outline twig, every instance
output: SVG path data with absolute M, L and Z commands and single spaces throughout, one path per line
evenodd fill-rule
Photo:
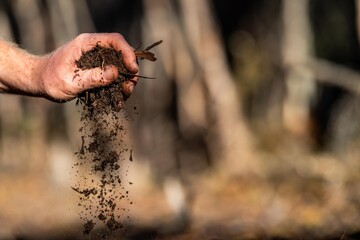
M 344 89 L 355 94 L 360 95 L 360 73 L 345 66 L 328 61 L 320 59 L 314 59 L 309 62 L 308 67 L 310 67 L 314 73 L 317 81 L 334 85 Z
M 155 53 L 150 52 L 149 50 L 162 43 L 163 41 L 164 40 L 160 40 L 152 44 L 146 48 L 144 50 L 140 51 L 135 50 L 135 53 L 136 57 L 140 59 L 140 60 L 145 59 L 151 61 L 156 61 L 157 59 L 154 54 Z
M 144 49 L 146 50 L 143 51 L 147 51 L 155 47 L 163 42 L 163 40 L 160 40 L 156 42 Z

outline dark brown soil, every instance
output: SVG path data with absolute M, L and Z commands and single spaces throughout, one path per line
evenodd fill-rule
M 79 159 L 78 163 L 74 165 L 79 182 L 71 188 L 79 194 L 79 198 L 78 205 L 83 209 L 80 213 L 80 218 L 84 221 L 83 230 L 84 234 L 89 234 L 98 223 L 110 232 L 123 228 L 123 225 L 120 220 L 123 214 L 127 214 L 128 210 L 123 207 L 118 206 L 123 200 L 132 205 L 129 196 L 129 190 L 126 188 L 133 183 L 130 181 L 122 181 L 128 171 L 124 167 L 124 161 L 133 162 L 132 149 L 126 145 L 123 140 L 126 133 L 123 123 L 124 119 L 120 117 L 120 112 L 123 108 L 126 97 L 121 93 L 122 85 L 125 81 L 135 76 L 124 67 L 121 51 L 117 51 L 112 47 L 104 48 L 99 42 L 94 48 L 89 51 L 84 53 L 76 62 L 79 69 L 88 69 L 98 67 L 104 68 L 109 65 L 114 65 L 118 68 L 119 75 L 118 79 L 110 85 L 86 91 L 78 96 L 78 102 L 82 106 L 81 111 L 81 118 L 82 126 L 80 129 L 82 142 L 81 149 L 76 153 Z M 156 60 L 155 55 L 147 50 L 157 45 L 162 42 L 159 41 L 142 51 L 136 51 L 135 53 L 138 59 L 146 59 L 152 61 Z
M 110 111 L 119 111 L 123 108 L 124 104 L 124 97 L 121 91 L 122 85 L 126 79 L 128 79 L 133 76 L 125 67 L 122 60 L 122 56 L 121 51 L 117 51 L 112 47 L 107 48 L 100 46 L 98 43 L 94 48 L 87 52 L 82 55 L 81 58 L 76 61 L 76 64 L 79 69 L 89 69 L 99 67 L 103 68 L 110 65 L 114 65 L 118 68 L 119 75 L 118 79 L 110 85 L 102 88 L 98 88 L 87 91 L 79 95 L 79 101 L 86 104 L 89 110 L 104 111 L 107 113 Z M 111 108 L 107 107 L 111 105 Z

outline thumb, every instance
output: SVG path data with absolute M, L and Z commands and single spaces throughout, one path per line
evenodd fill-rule
M 99 87 L 105 86 L 113 82 L 118 76 L 118 72 L 116 67 L 114 66 L 106 66 L 105 68 L 101 68 L 99 67 L 86 70 L 82 70 L 78 72 L 78 78 L 76 78 L 78 82 L 77 85 L 82 89 L 79 89 L 80 92 L 86 90 L 94 88 Z

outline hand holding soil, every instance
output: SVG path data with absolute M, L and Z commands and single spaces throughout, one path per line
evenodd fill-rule
M 121 51 L 124 65 L 128 73 L 132 73 L 131 78 L 128 78 L 122 89 L 123 93 L 127 95 L 131 94 L 133 88 L 136 83 L 137 79 L 136 75 L 138 71 L 138 67 L 134 50 L 126 41 L 123 36 L 117 33 L 95 33 L 91 34 L 82 34 L 71 41 L 60 47 L 52 53 L 41 58 L 39 75 L 40 81 L 40 90 L 48 98 L 56 101 L 69 100 L 73 99 L 80 93 L 90 89 L 105 86 L 110 84 L 118 78 L 118 72 L 116 67 L 112 65 L 105 66 L 99 66 L 94 68 L 84 69 L 86 68 L 79 69 L 75 62 L 83 53 L 92 49 L 98 44 L 104 47 L 112 47 L 117 51 Z
M 73 71 L 74 79 L 83 78 L 84 72 L 98 69 L 104 72 L 99 81 L 107 83 L 102 86 L 94 86 L 78 94 L 77 103 L 81 103 L 81 121 L 83 125 L 79 130 L 82 136 L 82 142 L 81 149 L 76 153 L 79 161 L 73 166 L 82 168 L 88 171 L 76 171 L 76 176 L 83 181 L 76 184 L 72 189 L 79 194 L 78 206 L 83 209 L 80 213 L 80 219 L 84 221 L 83 228 L 83 234 L 90 234 L 95 226 L 99 223 L 106 227 L 107 234 L 123 228 L 123 223 L 119 220 L 126 209 L 118 204 L 127 201 L 130 205 L 129 192 L 123 182 L 125 177 L 120 174 L 124 171 L 123 161 L 129 157 L 129 161 L 133 161 L 132 152 L 122 139 L 126 131 L 122 124 L 118 114 L 124 106 L 124 102 L 129 96 L 139 77 L 150 78 L 136 75 L 137 65 L 132 69 L 130 65 L 134 56 L 138 60 L 145 59 L 151 61 L 156 61 L 155 55 L 149 50 L 163 42 L 159 41 L 142 50 L 132 50 L 131 54 L 120 50 L 111 43 L 98 41 L 92 48 L 83 52 L 79 58 L 73 61 L 77 68 Z M 103 79 L 110 67 L 115 69 L 117 74 L 110 75 L 112 81 L 107 82 Z M 113 75 L 118 77 L 112 79 Z M 127 183 L 132 185 L 132 181 Z

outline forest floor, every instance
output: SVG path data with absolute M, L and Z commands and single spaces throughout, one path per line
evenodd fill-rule
M 356 159 L 350 157 L 346 160 L 340 160 L 333 156 L 327 155 L 309 156 L 298 154 L 264 154 L 260 157 L 261 171 L 236 176 L 217 171 L 211 171 L 188 180 L 185 186 L 188 201 L 183 216 L 179 217 L 172 210 L 161 187 L 148 181 L 145 177 L 135 179 L 134 186 L 129 189 L 130 197 L 134 204 L 130 205 L 128 202 L 118 203 L 128 210 L 129 221 L 124 215 L 125 230 L 118 233 L 113 239 L 355 239 L 360 227 L 360 164 Z M 60 186 L 45 179 L 44 174 L 20 174 L 16 175 L 1 173 L 0 178 L 0 239 L 89 239 L 89 236 L 82 236 L 82 225 L 78 215 L 79 210 L 76 204 L 76 194 L 70 187 Z M 96 240 L 99 226 L 90 237 Z

